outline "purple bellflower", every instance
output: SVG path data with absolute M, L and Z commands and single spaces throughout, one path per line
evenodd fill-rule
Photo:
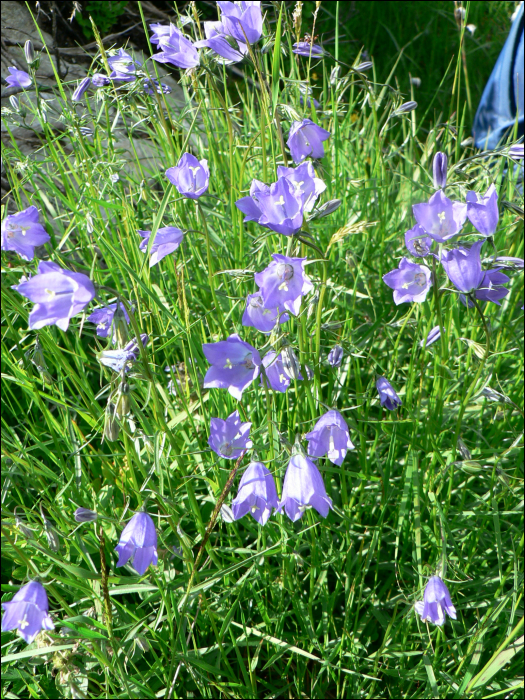
M 446 154 L 442 152 L 437 152 L 433 160 L 433 176 L 434 186 L 437 190 L 445 188 L 447 180 L 447 174 L 448 158 Z
M 54 625 L 48 613 L 49 608 L 47 594 L 43 585 L 36 581 L 31 581 L 18 590 L 11 601 L 1 603 L 5 612 L 1 624 L 2 631 L 9 631 L 17 628 L 20 635 L 27 643 L 31 643 L 42 629 L 47 630 L 52 630 Z
M 230 43 L 225 35 L 225 31 L 222 22 L 204 22 L 204 27 L 206 39 L 195 42 L 195 48 L 208 48 L 229 63 L 235 63 L 241 61 L 245 56 L 248 51 L 247 43 L 237 42 L 238 49 L 234 48 Z
M 11 87 L 23 88 L 27 88 L 31 86 L 32 82 L 31 78 L 27 72 L 20 70 L 15 67 L 10 67 L 8 68 L 10 75 L 5 78 L 6 82 Z
M 92 522 L 97 520 L 98 516 L 97 512 L 81 507 L 80 507 L 75 510 L 74 514 L 74 518 L 76 522 L 84 523 L 85 522 Z
M 424 301 L 431 286 L 431 272 L 427 266 L 411 262 L 404 258 L 400 261 L 399 268 L 388 273 L 383 276 L 383 281 L 394 290 L 394 301 L 396 305 L 408 302 L 413 302 L 420 303 Z
M 259 197 L 270 192 L 270 187 L 264 183 L 256 179 L 253 179 L 250 188 L 250 195 L 237 200 L 235 203 L 238 209 L 245 214 L 244 222 L 252 221 L 256 221 L 258 222 L 262 215 L 262 212 L 259 206 Z
M 114 343 L 116 339 L 117 324 L 114 318 L 118 305 L 117 303 L 113 303 L 106 306 L 94 310 L 86 320 L 97 325 L 96 331 L 96 335 L 100 337 L 107 338 L 113 326 L 112 338 Z M 130 321 L 128 314 L 124 306 L 121 303 L 119 311 L 120 316 L 127 325 Z
M 130 54 L 121 48 L 116 55 L 108 57 L 108 64 L 112 71 L 110 77 L 113 81 L 126 82 L 133 82 L 136 78 L 136 71 L 142 64 L 138 61 L 134 60 Z
M 116 372 L 128 371 L 140 355 L 138 341 L 134 338 L 122 349 L 112 350 L 105 350 L 98 353 L 97 358 L 100 363 Z M 140 339 L 144 348 L 147 344 L 150 337 L 146 334 L 141 334 Z
M 210 434 L 208 442 L 213 451 L 219 455 L 227 459 L 238 459 L 246 449 L 250 449 L 253 445 L 250 436 L 251 422 L 242 423 L 239 416 L 239 412 L 236 410 L 225 420 L 218 418 L 212 418 L 210 424 Z
M 91 77 L 87 76 L 80 83 L 74 91 L 71 98 L 73 102 L 77 102 L 81 100 L 85 93 L 88 89 L 92 81 Z
M 508 295 L 509 290 L 502 286 L 510 281 L 508 276 L 500 271 L 500 267 L 484 272 L 482 281 L 479 287 L 473 292 L 476 299 L 483 301 L 490 301 L 500 306 L 500 300 Z M 471 309 L 475 304 L 463 294 L 460 294 L 460 301 Z
M 327 140 L 330 136 L 330 132 L 321 127 L 311 120 L 307 118 L 300 122 L 295 120 L 291 126 L 287 143 L 293 159 L 295 163 L 300 163 L 310 156 L 315 159 L 323 158 L 325 154 L 323 145 L 323 141 Z
M 385 377 L 379 377 L 376 382 L 376 387 L 379 394 L 381 406 L 386 407 L 389 411 L 394 411 L 397 407 L 402 405 L 402 402 L 390 383 Z
M 105 75 L 101 73 L 95 73 L 92 77 L 92 84 L 96 87 L 105 87 L 111 82 L 109 78 Z
M 261 362 L 259 352 L 249 344 L 241 339 L 237 334 L 232 334 L 227 340 L 214 343 L 203 343 L 203 352 L 211 366 L 204 377 L 204 388 L 226 388 L 231 395 L 239 401 L 242 397 L 243 392 L 259 374 Z
M 31 206 L 26 209 L 6 217 L 2 223 L 1 228 L 1 250 L 12 250 L 16 252 L 23 258 L 31 261 L 34 257 L 34 248 L 49 242 L 50 238 L 45 229 L 39 222 L 39 215 L 38 210 L 35 206 Z
M 429 332 L 426 338 L 424 338 L 419 342 L 420 347 L 428 347 L 437 341 L 441 336 L 440 327 L 439 325 L 432 328 Z
M 282 496 L 277 509 L 279 513 L 284 509 L 288 517 L 294 522 L 301 518 L 307 506 L 313 507 L 323 518 L 327 517 L 329 511 L 332 507 L 332 501 L 327 495 L 322 477 L 318 469 L 312 461 L 303 454 L 295 454 L 290 459 L 285 476 L 283 485 Z
M 480 240 L 473 244 L 469 249 L 462 247 L 448 251 L 444 251 L 442 255 L 442 264 L 450 281 L 458 290 L 464 294 L 474 293 L 475 297 L 481 300 L 490 301 L 499 304 L 499 300 L 507 295 L 508 291 L 501 286 L 509 281 L 508 277 L 497 268 L 487 271 L 483 271 L 481 266 L 480 253 L 484 240 Z
M 155 93 L 162 94 L 167 94 L 171 93 L 171 87 L 165 84 L 160 82 L 155 78 L 150 79 L 146 77 L 143 81 L 143 88 L 145 93 L 149 95 L 154 95 Z
M 260 292 L 257 293 L 248 295 L 246 301 L 246 307 L 242 319 L 242 325 L 249 327 L 254 327 L 258 330 L 264 333 L 270 333 L 274 328 L 277 322 L 281 324 L 289 320 L 289 314 L 280 314 L 276 308 L 266 308 L 263 298 Z
M 176 251 L 183 239 L 184 233 L 182 230 L 176 227 L 169 226 L 158 229 L 151 248 L 150 253 L 149 267 L 156 265 L 166 256 Z M 142 252 L 147 253 L 151 232 L 152 231 L 138 230 L 137 233 L 144 238 L 140 243 L 139 247 Z
M 307 57 L 318 58 L 325 56 L 325 50 L 319 45 L 311 43 L 307 41 L 302 41 L 293 44 L 292 51 L 295 54 Z
M 493 235 L 497 227 L 499 219 L 498 204 L 498 196 L 494 184 L 491 184 L 484 196 L 480 197 L 476 192 L 472 191 L 467 192 L 466 198 L 467 204 L 467 216 L 478 232 L 484 236 L 488 237 Z
M 330 410 L 323 415 L 316 423 L 313 430 L 306 434 L 305 438 L 308 442 L 308 452 L 309 456 L 317 458 L 326 455 L 331 462 L 340 466 L 343 462 L 348 450 L 356 449 L 351 441 L 347 424 L 342 415 L 337 410 Z
M 290 385 L 291 379 L 284 369 L 284 365 L 281 354 L 278 355 L 272 350 L 265 355 L 262 362 L 264 366 L 266 375 L 270 388 L 275 391 L 285 393 Z M 303 378 L 299 371 L 298 374 L 297 379 L 302 380 Z M 261 385 L 263 385 L 263 380 L 261 376 Z
M 426 257 L 430 252 L 433 240 L 419 224 L 417 224 L 411 229 L 405 232 L 405 244 L 411 254 L 417 257 Z
M 172 29 L 177 28 L 171 23 L 167 25 L 164 25 L 160 23 L 153 23 L 149 25 L 150 29 L 153 33 L 150 39 L 151 44 L 158 45 L 160 38 L 165 38 L 169 36 Z
M 321 105 L 319 101 L 315 98 L 307 97 L 306 101 L 306 105 L 308 109 L 310 109 L 313 102 L 313 104 L 316 110 L 320 109 Z M 300 103 L 301 107 L 304 107 L 304 99 L 302 95 L 300 97 Z
M 155 567 L 158 561 L 157 548 L 157 535 L 154 523 L 151 517 L 146 512 L 140 512 L 135 514 L 127 524 L 120 537 L 119 543 L 115 549 L 119 556 L 116 567 L 124 566 L 131 559 L 135 569 L 140 575 L 144 574 L 151 563 Z
M 283 256 L 279 254 L 272 254 L 273 261 L 266 269 L 254 275 L 254 279 L 261 291 L 265 305 L 270 308 L 285 308 L 293 314 L 297 316 L 300 310 L 301 298 L 313 289 L 313 285 L 303 270 L 306 258 L 294 258 Z
M 284 178 L 293 185 L 294 189 L 295 195 L 300 197 L 304 212 L 310 212 L 313 208 L 319 195 L 326 190 L 326 185 L 321 179 L 316 177 L 314 167 L 311 161 L 302 162 L 297 168 L 289 168 L 282 166 L 277 166 L 277 174 L 278 178 Z
M 444 624 L 445 620 L 445 611 L 454 621 L 457 617 L 456 610 L 453 604 L 447 587 L 439 576 L 433 576 L 429 580 L 425 588 L 423 600 L 415 603 L 415 610 L 420 616 L 423 622 L 430 621 L 436 625 L 440 626 Z
M 262 37 L 262 18 L 261 5 L 260 1 L 244 1 L 237 3 L 220 1 L 217 3 L 221 11 L 221 20 L 224 33 L 233 38 L 239 43 L 247 43 L 254 44 Z
M 342 363 L 344 352 L 343 348 L 339 345 L 335 345 L 330 351 L 327 358 L 329 364 L 333 367 L 340 367 Z
M 299 231 L 303 223 L 303 206 L 302 199 L 291 182 L 284 178 L 280 178 L 266 191 L 258 193 L 257 205 L 261 212 L 259 224 L 284 235 L 289 236 L 293 235 Z
M 421 203 L 413 205 L 413 213 L 417 222 L 426 232 L 429 236 L 438 242 L 443 243 L 459 233 L 465 223 L 467 215 L 467 205 L 456 201 L 452 201 L 445 196 L 442 190 L 438 190 L 430 199 L 427 203 Z
M 206 158 L 199 161 L 193 154 L 185 153 L 180 159 L 177 166 L 171 167 L 166 170 L 166 176 L 171 183 L 175 186 L 179 193 L 188 198 L 196 200 L 207 191 L 209 186 L 209 171 Z
M 70 319 L 82 311 L 95 296 L 95 289 L 93 283 L 86 275 L 65 270 L 53 262 L 41 261 L 38 267 L 38 274 L 12 287 L 35 304 L 29 316 L 29 329 L 37 330 L 47 325 L 56 325 L 65 332 L 68 328 Z
M 169 34 L 161 33 L 158 37 L 157 45 L 158 43 L 159 52 L 151 57 L 156 61 L 163 63 L 168 63 L 182 69 L 187 69 L 196 67 L 200 63 L 198 52 L 193 43 L 186 37 L 182 33 L 177 27 L 171 24 Z
M 249 513 L 260 524 L 264 526 L 271 515 L 273 509 L 278 507 L 277 493 L 274 478 L 269 470 L 260 462 L 251 462 L 242 476 L 239 486 L 238 494 L 232 503 L 232 509 L 235 521 Z

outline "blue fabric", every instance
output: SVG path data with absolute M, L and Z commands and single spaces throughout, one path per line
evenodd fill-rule
M 504 143 L 513 128 L 518 116 L 518 138 L 524 134 L 524 9 L 522 1 L 512 25 L 507 39 L 485 88 L 476 113 L 473 126 L 473 136 L 477 147 L 486 150 L 491 150 Z

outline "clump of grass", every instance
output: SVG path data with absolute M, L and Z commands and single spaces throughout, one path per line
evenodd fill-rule
M 379 84 L 373 75 L 293 55 L 292 16 L 271 4 L 262 37 L 242 67 L 246 79 L 229 91 L 224 68 L 204 53 L 197 69 L 181 73 L 182 107 L 163 94 L 144 95 L 139 81 L 88 92 L 77 107 L 68 99 L 73 87 L 59 82 L 52 102 L 39 92 L 19 96 L 20 111 L 5 112 L 8 133 L 22 118 L 32 123 L 42 143 L 37 153 L 25 157 L 14 135 L 3 155 L 11 190 L 8 212 L 36 205 L 51 239 L 42 256 L 94 280 L 100 304 L 121 302 L 131 317 L 128 339 L 148 334 L 147 347 L 138 344 L 132 369 L 123 379 L 96 358 L 114 347 L 80 313 L 65 333 L 55 326 L 28 331 L 29 304 L 11 287 L 35 272 L 37 264 L 3 252 L 3 599 L 37 576 L 47 590 L 55 631 L 42 632 L 29 647 L 5 632 L 3 693 L 21 697 L 376 697 L 514 697 L 520 693 L 523 565 L 522 462 L 523 279 L 512 274 L 502 306 L 487 304 L 482 317 L 461 304 L 437 266 L 436 285 L 424 303 L 396 306 L 382 278 L 405 254 L 403 233 L 414 225 L 411 206 L 433 194 L 432 160 L 437 150 L 449 154 L 448 193 L 455 200 L 496 183 L 502 210 L 493 240 L 494 254 L 523 257 L 522 202 L 508 149 L 479 155 L 469 144 L 464 105 L 423 133 L 419 111 L 395 112 L 410 96 L 397 91 L 394 71 Z M 250 423 L 255 452 L 274 475 L 280 489 L 296 436 L 306 434 L 329 407 L 344 414 L 355 447 L 340 467 L 323 458 L 317 461 L 334 508 L 324 520 L 311 509 L 296 523 L 274 514 L 263 529 L 250 516 L 232 522 L 227 509 L 238 486 L 231 465 L 208 448 L 210 419 L 238 412 Z M 234 201 L 247 194 L 252 178 L 272 183 L 290 155 L 284 144 L 292 121 L 307 117 L 331 132 L 315 170 L 327 186 L 321 201 L 340 199 L 341 205 L 328 216 L 310 221 L 303 240 L 283 236 L 244 220 Z M 239 402 L 223 390 L 202 386 L 208 366 L 201 347 L 236 333 L 259 350 L 293 347 L 303 376 L 282 395 L 253 382 Z M 256 291 L 252 275 L 267 266 L 273 253 L 306 258 L 314 290 L 303 299 L 300 313 L 266 336 L 241 324 L 246 295 Z M 140 576 L 130 567 L 116 569 L 114 549 L 128 517 L 145 508 L 158 532 L 158 565 Z M 210 188 L 197 204 L 180 196 L 163 174 L 186 150 L 209 162 Z M 440 628 L 424 624 L 413 611 L 429 577 L 436 573 L 446 580 L 459 616 Z M 155 231 L 170 225 L 186 231 L 177 251 L 149 269 L 137 230 Z M 393 413 L 381 409 L 375 385 L 377 374 L 390 378 L 403 405 Z M 438 323 L 444 330 L 441 341 L 426 349 L 419 344 Z M 201 37 L 196 5 L 184 30 L 193 40 Z M 341 367 L 331 367 L 326 356 L 337 343 L 345 350 Z M 78 506 L 98 513 L 97 521 L 77 523 L 73 515 Z M 101 45 L 92 72 L 106 69 L 108 56 Z M 315 83 L 320 108 L 300 100 Z M 125 394 L 130 413 L 106 410 Z M 143 69 L 154 78 L 157 64 L 149 60 Z

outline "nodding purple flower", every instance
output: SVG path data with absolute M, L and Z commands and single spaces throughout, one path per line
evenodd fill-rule
M 96 87 L 104 87 L 108 85 L 111 81 L 110 78 L 105 75 L 101 73 L 95 73 L 92 77 L 92 84 Z
M 238 494 L 232 503 L 232 509 L 235 521 L 249 513 L 258 523 L 264 526 L 271 515 L 273 509 L 278 507 L 278 500 L 274 478 L 269 470 L 260 462 L 251 462 L 242 476 L 239 486 Z
M 182 230 L 176 227 L 169 226 L 160 228 L 157 231 L 150 252 L 149 268 L 156 265 L 166 256 L 176 251 L 183 239 L 184 233 Z M 139 247 L 142 252 L 147 253 L 151 232 L 152 231 L 138 230 L 137 233 L 144 238 L 140 243 Z
M 155 93 L 162 94 L 167 94 L 171 93 L 171 87 L 165 84 L 160 82 L 154 78 L 150 79 L 145 77 L 143 84 L 144 92 L 149 95 L 154 95 Z
M 436 625 L 440 626 L 444 624 L 445 620 L 445 611 L 454 621 L 457 617 L 456 610 L 451 600 L 450 594 L 446 585 L 439 576 L 432 576 L 429 580 L 425 588 L 423 600 L 415 603 L 415 609 L 423 621 L 430 621 Z
M 151 23 L 149 26 L 153 34 L 150 38 L 150 43 L 154 45 L 158 45 L 160 38 L 169 36 L 171 31 L 176 26 L 171 23 L 167 25 L 164 25 L 160 23 Z
M 419 224 L 417 224 L 411 229 L 405 232 L 405 244 L 411 254 L 417 257 L 426 257 L 430 252 L 433 240 Z
M 329 364 L 333 367 L 340 367 L 342 363 L 344 352 L 343 348 L 339 345 L 335 345 L 330 351 L 327 358 Z
M 272 254 L 273 261 L 266 269 L 254 275 L 254 279 L 262 294 L 265 305 L 271 308 L 285 308 L 293 314 L 298 315 L 301 303 L 301 298 L 313 289 L 313 285 L 305 273 L 304 268 L 306 258 L 292 258 L 277 254 Z
M 240 419 L 239 412 L 236 410 L 225 420 L 218 418 L 212 418 L 210 424 L 210 434 L 208 443 L 214 452 L 227 459 L 238 459 L 244 451 L 251 448 L 254 445 L 250 438 L 250 434 L 251 422 L 242 423 Z
M 108 58 L 108 64 L 111 69 L 110 79 L 114 81 L 123 82 L 133 82 L 136 78 L 136 71 L 140 68 L 141 63 L 133 58 L 128 52 L 121 48 L 116 55 L 110 56 Z
M 411 262 L 404 258 L 400 261 L 399 268 L 388 273 L 383 276 L 383 281 L 394 290 L 394 301 L 397 306 L 402 303 L 413 302 L 420 303 L 425 300 L 432 283 L 430 270 L 426 266 Z
M 319 58 L 324 56 L 326 52 L 320 45 L 314 44 L 307 41 L 302 41 L 293 44 L 292 52 L 298 55 L 315 58 Z
M 261 181 L 253 179 L 250 188 L 250 195 L 237 200 L 235 203 L 238 209 L 245 214 L 244 222 L 253 221 L 259 222 L 262 213 L 258 203 L 259 196 L 270 192 L 270 187 Z
M 452 201 L 445 196 L 442 190 L 438 190 L 430 199 L 427 203 L 422 203 L 413 205 L 413 213 L 417 222 L 426 232 L 429 236 L 438 242 L 443 243 L 459 233 L 465 223 L 467 215 L 467 205 L 463 203 Z
M 11 287 L 36 304 L 29 315 L 29 329 L 37 330 L 47 325 L 57 325 L 61 330 L 66 331 L 71 318 L 81 312 L 95 296 L 95 289 L 93 283 L 86 275 L 65 270 L 55 263 L 41 260 L 38 267 L 38 274 Z
M 342 415 L 337 410 L 330 410 L 321 417 L 314 426 L 313 430 L 306 434 L 305 438 L 308 442 L 308 452 L 309 456 L 317 458 L 326 455 L 331 462 L 340 466 L 343 462 L 348 450 L 356 449 L 350 439 L 348 427 Z
M 309 156 L 315 159 L 323 158 L 325 154 L 323 142 L 329 138 L 331 134 L 311 120 L 307 118 L 300 121 L 294 121 L 291 126 L 287 143 L 293 159 L 295 163 L 300 163 Z
M 75 521 L 80 523 L 97 521 L 98 515 L 95 511 L 80 507 L 75 510 L 74 517 Z
M 128 314 L 123 304 L 112 303 L 104 307 L 96 309 L 88 316 L 87 321 L 97 325 L 96 331 L 96 335 L 100 337 L 107 338 L 112 328 L 112 341 L 116 342 L 117 330 L 117 324 L 118 320 L 122 320 L 127 325 L 130 321 Z M 117 318 L 114 317 L 119 307 Z
M 284 509 L 288 517 L 294 522 L 300 519 L 308 506 L 313 507 L 323 518 L 327 517 L 329 511 L 332 507 L 332 501 L 327 495 L 322 477 L 318 469 L 310 459 L 302 454 L 296 454 L 290 458 L 283 484 L 282 496 L 277 509 L 279 513 Z
M 266 308 L 263 298 L 260 292 L 248 295 L 246 301 L 246 307 L 242 319 L 242 325 L 249 327 L 254 327 L 258 330 L 264 333 L 270 333 L 274 328 L 277 322 L 281 324 L 289 320 L 289 314 L 280 314 L 276 308 Z
M 83 96 L 88 89 L 92 81 L 91 77 L 87 76 L 82 80 L 78 86 L 74 91 L 71 98 L 73 102 L 81 101 Z
M 229 42 L 224 33 L 224 28 L 221 22 L 204 22 L 204 27 L 206 39 L 195 42 L 195 48 L 208 48 L 229 63 L 234 63 L 242 61 L 248 51 L 246 43 L 237 41 L 238 49 L 234 48 Z
M 142 576 L 150 565 L 156 566 L 158 561 L 157 548 L 157 535 L 154 523 L 151 517 L 146 512 L 139 512 L 133 516 L 124 529 L 120 537 L 119 543 L 115 549 L 119 556 L 116 567 L 124 566 L 130 560 L 132 560 L 133 568 Z
M 297 194 L 294 185 L 285 178 L 280 178 L 265 192 L 260 191 L 257 196 L 257 205 L 261 212 L 259 223 L 268 228 L 284 235 L 291 236 L 299 231 L 303 223 L 303 207 L 301 195 Z
M 253 1 L 243 1 L 239 3 L 219 1 L 217 4 L 221 10 L 221 22 L 224 33 L 233 38 L 240 43 L 247 43 L 254 44 L 262 37 L 262 20 L 261 3 Z
M 432 328 L 429 332 L 426 338 L 424 338 L 419 342 L 420 347 L 428 347 L 437 341 L 441 336 L 440 326 L 439 325 Z
M 509 290 L 501 286 L 507 284 L 510 280 L 508 276 L 500 271 L 500 267 L 484 272 L 483 278 L 481 284 L 474 292 L 475 298 L 482 301 L 489 301 L 500 305 L 500 300 L 509 295 Z M 460 300 L 466 304 L 466 299 L 464 295 L 460 295 Z M 468 306 L 470 307 L 475 306 L 469 299 Z
M 434 186 L 437 190 L 446 188 L 447 176 L 448 158 L 446 154 L 442 152 L 437 152 L 433 160 L 433 176 Z
M 16 252 L 23 258 L 31 261 L 34 257 L 34 248 L 49 242 L 50 238 L 44 228 L 39 222 L 39 215 L 38 210 L 35 206 L 31 206 L 26 209 L 6 217 L 2 223 L 1 228 L 1 250 L 12 250 Z
M 163 33 L 157 35 L 159 41 L 157 41 L 159 52 L 151 57 L 158 62 L 171 64 L 182 69 L 187 69 L 197 67 L 200 61 L 198 52 L 193 43 L 186 37 L 182 33 L 176 26 L 170 25 L 169 34 Z
M 2 631 L 7 631 L 18 629 L 19 634 L 27 643 L 31 643 L 41 630 L 52 630 L 54 625 L 48 613 L 49 607 L 47 594 L 43 585 L 36 581 L 31 581 L 18 590 L 11 601 L 1 603 L 5 612 L 2 619 L 1 626 Z
M 202 345 L 204 354 L 211 365 L 204 378 L 204 388 L 226 388 L 233 397 L 240 400 L 244 391 L 259 374 L 260 370 L 261 359 L 258 351 L 248 343 L 244 341 L 236 334 L 232 334 L 227 340 L 214 343 L 206 343 Z
M 467 204 L 467 216 L 478 232 L 487 237 L 492 236 L 496 230 L 499 221 L 498 200 L 498 196 L 494 184 L 491 184 L 484 196 L 480 197 L 476 192 L 472 191 L 467 192 L 466 198 Z
M 277 167 L 277 175 L 279 179 L 283 178 L 293 185 L 294 194 L 300 198 L 304 212 L 310 212 L 313 208 L 319 195 L 326 190 L 326 185 L 321 179 L 316 177 L 314 167 L 311 161 L 306 161 L 295 168 L 280 166 Z
M 481 266 L 480 252 L 484 241 L 480 240 L 475 243 L 469 248 L 462 247 L 448 251 L 443 251 L 441 261 L 449 279 L 458 290 L 466 294 L 470 293 L 479 287 L 483 281 L 484 273 Z
M 312 104 L 312 102 L 316 110 L 320 108 L 321 106 L 320 102 L 315 98 L 307 97 L 306 104 L 307 108 L 310 109 Z M 304 104 L 304 99 L 302 95 L 300 97 L 300 104 L 303 108 Z M 278 166 L 281 167 L 283 166 Z
M 270 388 L 275 391 L 285 393 L 290 385 L 291 379 L 285 370 L 282 355 L 276 355 L 275 351 L 271 350 L 265 356 L 262 362 L 265 368 L 265 372 Z M 297 380 L 298 379 L 302 380 L 303 378 L 300 372 L 298 372 Z M 261 376 L 261 385 L 263 385 L 263 379 Z
M 97 358 L 100 363 L 110 368 L 114 371 L 119 373 L 123 371 L 128 372 L 133 364 L 139 357 L 139 346 L 135 337 L 123 349 L 111 350 L 105 350 L 98 353 Z M 140 339 L 144 348 L 148 344 L 149 338 L 148 334 L 141 334 Z
M 381 405 L 391 411 L 395 411 L 397 407 L 402 405 L 402 402 L 390 383 L 385 377 L 379 377 L 376 382 L 376 387 L 379 394 Z
M 171 183 L 174 184 L 180 194 L 191 199 L 197 199 L 207 191 L 209 186 L 209 171 L 206 158 L 199 161 L 193 154 L 185 153 L 180 159 L 177 165 L 166 170 L 166 176 Z
M 8 68 L 10 75 L 5 78 L 7 84 L 11 87 L 23 88 L 27 88 L 31 86 L 32 82 L 31 78 L 27 72 L 20 70 L 15 67 L 10 67 Z

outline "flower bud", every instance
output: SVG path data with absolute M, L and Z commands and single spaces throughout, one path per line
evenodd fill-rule
M 372 68 L 373 66 L 373 62 L 369 61 L 365 61 L 353 67 L 353 70 L 357 72 L 364 72 Z
M 108 403 L 106 410 L 105 422 L 104 429 L 103 438 L 110 442 L 114 442 L 118 439 L 120 428 L 119 424 L 115 416 L 115 404 Z
M 282 360 L 283 364 L 283 368 L 286 375 L 291 379 L 299 379 L 301 375 L 300 374 L 300 366 L 296 356 L 293 350 L 290 346 L 286 346 L 282 348 L 281 355 Z
M 305 370 L 307 378 L 310 382 L 314 377 L 314 373 L 310 366 L 305 364 Z
M 130 409 L 130 400 L 129 396 L 130 392 L 130 385 L 126 382 L 122 382 L 118 389 L 118 394 L 117 401 L 115 407 L 115 415 L 119 418 L 121 418 L 129 413 Z
M 343 348 L 339 345 L 335 345 L 330 351 L 328 355 L 328 363 L 333 367 L 338 367 L 341 365 L 344 354 Z
M 92 522 L 97 520 L 98 514 L 95 512 L 85 508 L 80 507 L 75 510 L 74 517 L 75 521 L 81 523 L 88 522 Z
M 36 56 L 33 44 L 32 44 L 31 40 L 27 40 L 24 46 L 24 50 L 26 61 L 29 67 L 37 71 L 40 60 L 40 56 Z
M 414 101 L 407 101 L 399 106 L 394 112 L 393 114 L 395 115 L 399 115 L 410 112 L 416 109 L 418 105 L 418 103 Z
M 433 162 L 433 173 L 434 187 L 437 189 L 444 189 L 446 185 L 447 179 L 447 171 L 448 159 L 446 154 L 442 152 L 438 152 L 435 156 Z
M 18 98 L 14 95 L 9 96 L 9 101 L 13 110 L 18 113 L 19 111 L 19 103 Z

